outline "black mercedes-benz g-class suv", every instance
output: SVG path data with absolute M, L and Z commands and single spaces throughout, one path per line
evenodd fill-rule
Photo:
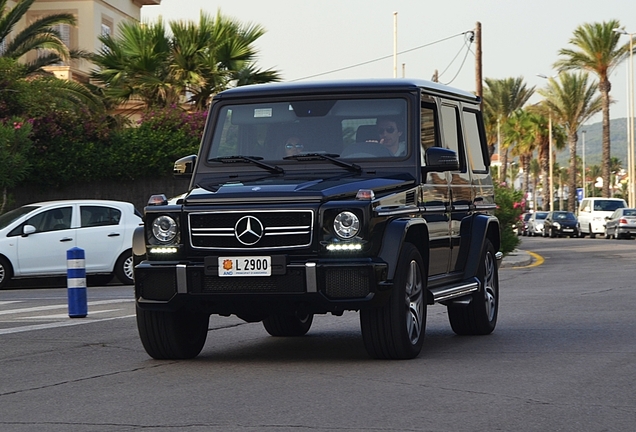
M 188 192 L 178 199 L 168 200 L 163 194 L 151 197 L 144 216 L 145 226 L 136 232 L 133 248 L 137 322 L 141 340 L 149 355 L 159 360 L 197 357 L 205 344 L 210 314 L 235 315 L 248 322 L 261 322 L 272 336 L 303 336 L 310 328 L 314 314 L 340 315 L 345 311 L 359 311 L 363 342 L 370 357 L 400 359 L 417 357 L 423 345 L 427 305 L 445 304 L 453 332 L 463 335 L 487 335 L 495 329 L 499 303 L 498 268 L 501 258 L 499 221 L 492 215 L 495 208 L 489 159 L 479 99 L 473 94 L 428 81 L 393 79 L 252 85 L 224 91 L 214 97 L 198 155 L 186 156 L 175 163 L 175 174 L 191 178 Z

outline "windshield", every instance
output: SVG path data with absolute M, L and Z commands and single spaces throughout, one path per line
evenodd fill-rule
M 407 100 L 400 98 L 370 99 L 341 99 L 295 100 L 235 105 L 224 105 L 219 111 L 211 149 L 207 159 L 213 162 L 243 161 L 247 158 L 267 161 L 271 164 L 296 164 L 304 160 L 326 161 L 326 158 L 299 158 L 298 155 L 326 155 L 332 158 L 349 159 L 348 163 L 358 159 L 404 157 L 408 155 L 406 114 Z
M 0 216 L 0 229 L 3 229 L 22 216 L 38 208 L 38 206 L 24 206 L 19 208 L 15 209 L 1 215 Z
M 535 214 L 535 219 L 539 220 L 546 219 L 548 213 L 546 212 L 538 212 L 536 213 Z
M 559 212 L 554 214 L 554 219 L 557 220 L 575 220 L 576 218 L 574 214 L 570 212 Z

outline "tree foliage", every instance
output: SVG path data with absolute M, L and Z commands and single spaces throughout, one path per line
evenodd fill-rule
M 561 58 L 555 62 L 555 67 L 560 71 L 569 71 L 574 70 L 583 71 L 595 74 L 599 80 L 598 87 L 602 96 L 603 132 L 602 157 L 603 161 L 603 197 L 609 197 L 610 174 L 610 97 L 611 85 L 609 78 L 612 72 L 625 58 L 629 52 L 629 44 L 619 45 L 620 34 L 614 31 L 620 27 L 619 20 L 611 20 L 601 23 L 586 23 L 579 26 L 575 29 L 572 38 L 568 41 L 574 48 L 564 48 L 559 51 Z
M 253 24 L 243 24 L 218 12 L 215 18 L 201 12 L 199 22 L 183 21 L 170 21 L 168 31 L 162 19 L 154 23 L 145 24 L 126 22 L 121 24 L 118 30 L 118 36 L 106 35 L 100 37 L 104 47 L 91 59 L 99 68 L 92 73 L 93 78 L 104 85 L 104 95 L 120 103 L 136 99 L 141 100 L 147 109 L 164 108 L 180 103 L 185 99 L 197 110 L 206 110 L 212 95 L 229 87 L 248 84 L 279 81 L 280 77 L 277 71 L 259 69 L 255 63 L 258 52 L 253 43 L 266 32 L 261 26 Z

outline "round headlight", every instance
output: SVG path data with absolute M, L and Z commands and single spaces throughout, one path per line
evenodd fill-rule
M 345 211 L 340 213 L 335 217 L 333 225 L 335 233 L 341 238 L 346 239 L 352 238 L 359 232 L 360 226 L 360 222 L 358 217 L 354 213 L 347 211 Z
M 158 217 L 153 221 L 152 226 L 152 230 L 154 237 L 158 240 L 162 242 L 168 242 L 172 240 L 176 237 L 177 233 L 177 226 L 176 222 L 173 218 L 169 216 L 164 215 Z

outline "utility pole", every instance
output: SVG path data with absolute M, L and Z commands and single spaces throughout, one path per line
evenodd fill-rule
M 476 85 L 476 95 L 481 98 L 483 97 L 482 72 L 482 45 L 481 26 L 481 22 L 476 22 L 475 34 L 476 48 L 476 63 L 475 67 Z

